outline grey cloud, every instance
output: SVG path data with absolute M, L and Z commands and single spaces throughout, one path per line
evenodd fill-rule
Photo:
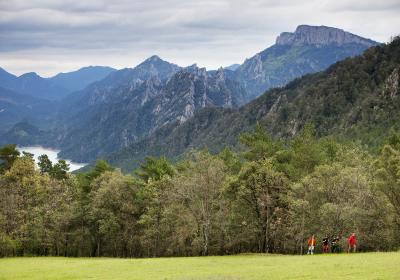
M 0 0 L 0 66 L 19 73 L 35 70 L 42 74 L 49 75 L 59 70 L 67 71 L 63 67 L 81 67 L 83 63 L 98 64 L 108 64 L 115 67 L 126 67 L 145 59 L 147 55 L 158 54 L 177 63 L 186 64 L 197 62 L 212 69 L 222 65 L 240 62 L 274 43 L 275 37 L 284 31 L 292 31 L 300 24 L 309 24 L 335 26 L 357 34 L 377 40 L 384 41 L 396 32 L 400 25 L 398 0 L 373 1 L 343 0 L 330 1 L 262 0 L 195 0 L 180 1 L 176 0 L 115 0 L 111 1 L 99 0 L 67 0 L 63 1 L 45 0 Z
M 371 0 L 356 0 L 350 1 L 338 0 L 340 1 L 328 2 L 327 5 L 328 9 L 335 12 L 341 12 L 345 11 L 352 12 L 366 12 L 370 11 L 371 12 L 394 12 L 398 13 L 400 10 L 400 0 L 387 0 L 383 1 Z

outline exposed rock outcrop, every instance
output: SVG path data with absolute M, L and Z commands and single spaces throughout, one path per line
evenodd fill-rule
M 294 33 L 288 32 L 284 32 L 280 34 L 276 40 L 276 45 L 304 45 L 310 44 L 317 45 L 326 45 L 335 44 L 339 46 L 352 43 L 370 47 L 376 44 L 374 41 L 367 39 L 361 37 L 345 31 L 341 29 L 324 26 L 299 25 L 296 29 Z

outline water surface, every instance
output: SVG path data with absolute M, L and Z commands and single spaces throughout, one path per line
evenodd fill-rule
M 38 157 L 41 155 L 46 154 L 52 162 L 53 164 L 57 162 L 60 158 L 58 158 L 58 154 L 59 150 L 52 149 L 39 146 L 29 146 L 25 147 L 17 147 L 17 149 L 21 152 L 28 152 L 34 155 L 34 158 L 37 164 L 38 161 Z M 69 164 L 70 170 L 71 171 L 73 171 L 81 168 L 88 164 L 84 163 L 76 163 L 71 161 L 67 159 L 65 159 L 68 164 Z

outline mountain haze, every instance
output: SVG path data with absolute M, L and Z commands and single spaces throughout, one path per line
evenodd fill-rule
M 110 73 L 114 71 L 114 69 L 109 67 L 94 66 L 92 67 L 86 67 L 72 72 L 62 73 L 50 78 L 44 78 L 33 72 L 26 73 L 18 77 L 9 73 L 0 67 L 0 86 L 18 93 L 28 95 L 37 98 L 49 100 L 60 100 L 72 92 L 78 90 L 82 89 L 91 83 L 102 79 Z
M 0 87 L 0 135 L 10 129 L 16 122 L 24 120 L 29 120 L 33 124 L 40 126 L 44 122 L 54 117 L 53 113 L 56 106 L 53 102 L 44 100 L 29 96 L 24 95 L 5 88 Z
M 110 67 L 100 66 L 87 66 L 89 67 L 84 67 L 76 71 L 64 73 L 60 73 L 50 78 L 47 78 L 48 81 L 64 88 L 71 92 L 77 91 L 83 89 L 90 84 L 97 81 L 101 80 L 111 73 L 116 70 Z

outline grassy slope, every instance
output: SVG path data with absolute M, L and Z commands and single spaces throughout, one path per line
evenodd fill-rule
M 31 258 L 12 258 L 0 259 L 0 279 L 147 279 L 251 279 L 399 279 L 400 273 L 400 252 L 395 253 L 377 253 L 303 256 L 259 255 L 246 255 L 215 257 L 167 258 L 145 259 L 73 258 L 49 258 L 45 257 Z

